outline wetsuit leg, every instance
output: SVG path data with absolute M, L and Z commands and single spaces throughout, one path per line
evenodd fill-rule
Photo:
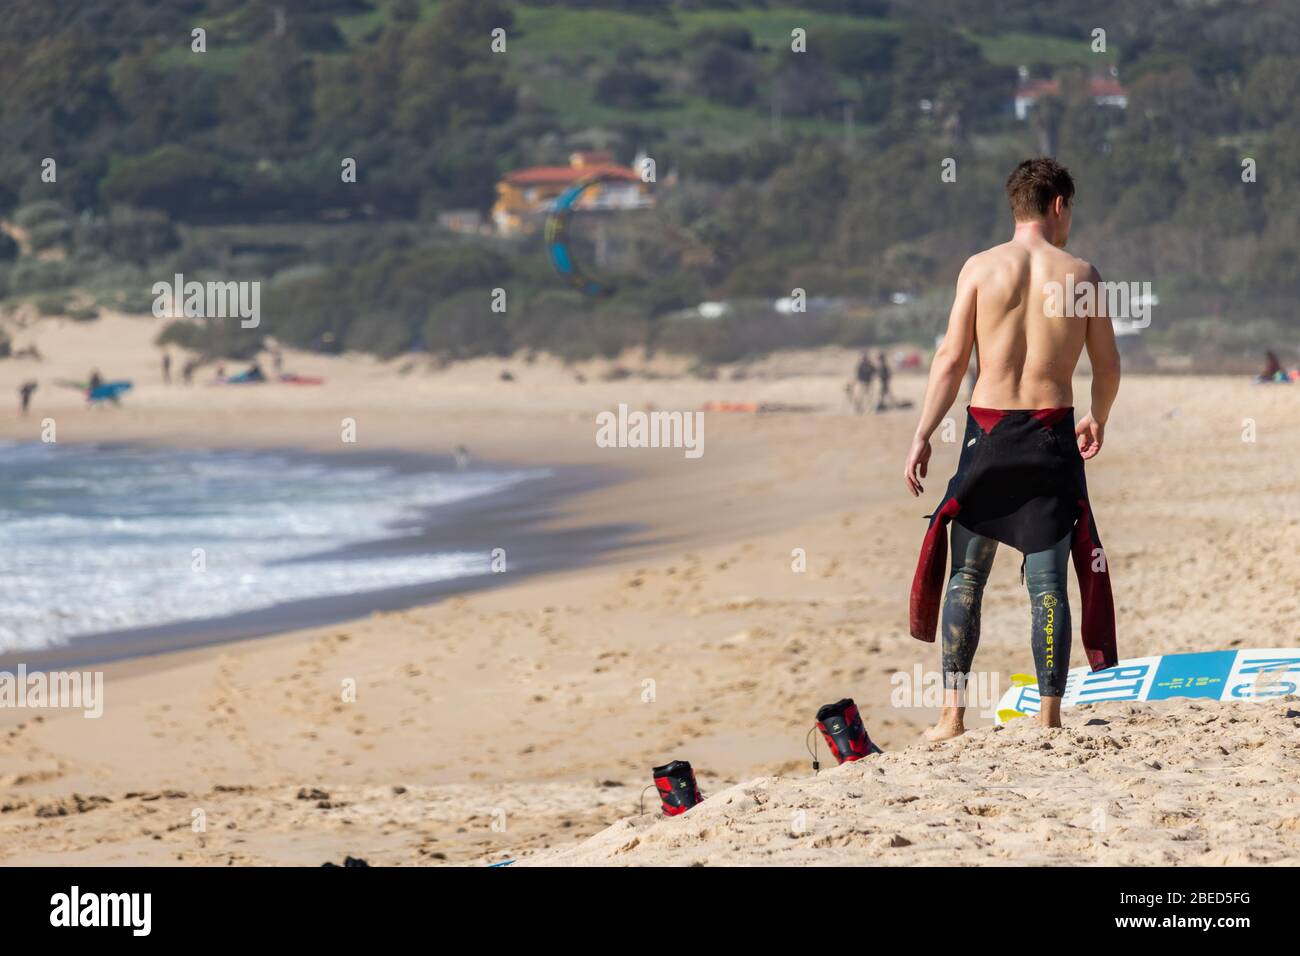
M 965 688 L 964 680 L 970 671 L 979 640 L 982 595 L 996 554 L 997 542 L 993 539 L 976 535 L 954 520 L 951 525 L 951 548 L 952 562 L 941 619 L 943 672 L 945 688 Z
M 1071 620 L 1067 587 L 1067 578 L 1070 555 L 1071 535 L 1067 535 L 1050 549 L 1025 556 L 1025 577 L 1030 599 L 1032 625 L 1031 642 L 1036 668 L 1040 695 L 1046 697 L 1063 696 L 1069 667 L 1071 644 Z

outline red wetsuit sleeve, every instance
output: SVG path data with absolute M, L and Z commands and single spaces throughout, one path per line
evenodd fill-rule
M 909 612 L 911 636 L 921 641 L 934 642 L 938 624 L 948 546 L 947 539 L 947 525 L 960 510 L 958 502 L 950 497 L 933 517 L 924 539 L 911 590 Z

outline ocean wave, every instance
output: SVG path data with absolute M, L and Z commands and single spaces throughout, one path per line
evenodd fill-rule
M 459 551 L 397 556 L 313 558 L 352 545 L 389 538 L 422 524 L 425 514 L 547 475 L 546 470 L 444 472 L 353 461 L 330 462 L 280 453 L 65 447 L 0 442 L 0 607 L 0 652 L 28 651 L 66 643 L 88 634 L 224 616 L 297 600 L 359 594 L 485 573 L 489 555 Z

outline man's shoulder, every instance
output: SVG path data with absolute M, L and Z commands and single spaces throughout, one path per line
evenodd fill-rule
M 981 264 L 988 263 L 1005 259 L 1016 254 L 1017 248 L 1016 243 L 1008 241 L 992 246 L 973 254 L 967 259 L 967 263 Z
M 1016 242 L 1010 241 L 987 248 L 970 256 L 963 267 L 963 272 L 971 276 L 1010 266 L 1018 266 L 1030 261 L 1033 256 L 1049 256 L 1053 266 L 1073 273 L 1077 276 L 1087 276 L 1097 272 L 1090 262 L 1065 250 L 1050 246 L 1032 253 Z
M 1054 260 L 1053 265 L 1060 271 L 1073 274 L 1078 281 L 1083 281 L 1097 273 L 1092 264 L 1088 261 L 1063 249 L 1051 248 L 1047 252 Z
M 971 255 L 963 265 L 962 273 L 969 277 L 976 278 L 992 269 L 1002 266 L 1015 259 L 1019 253 L 1012 242 L 1005 242 Z

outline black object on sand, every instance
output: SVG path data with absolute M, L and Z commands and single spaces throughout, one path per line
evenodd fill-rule
M 881 752 L 870 740 L 856 705 L 851 698 L 845 698 L 835 703 L 825 705 L 818 710 L 816 717 L 817 725 L 838 764 L 854 761 Z
M 674 760 L 667 764 L 653 768 L 652 774 L 661 798 L 663 813 L 669 816 L 680 815 L 704 800 L 697 786 L 693 769 L 688 761 Z

